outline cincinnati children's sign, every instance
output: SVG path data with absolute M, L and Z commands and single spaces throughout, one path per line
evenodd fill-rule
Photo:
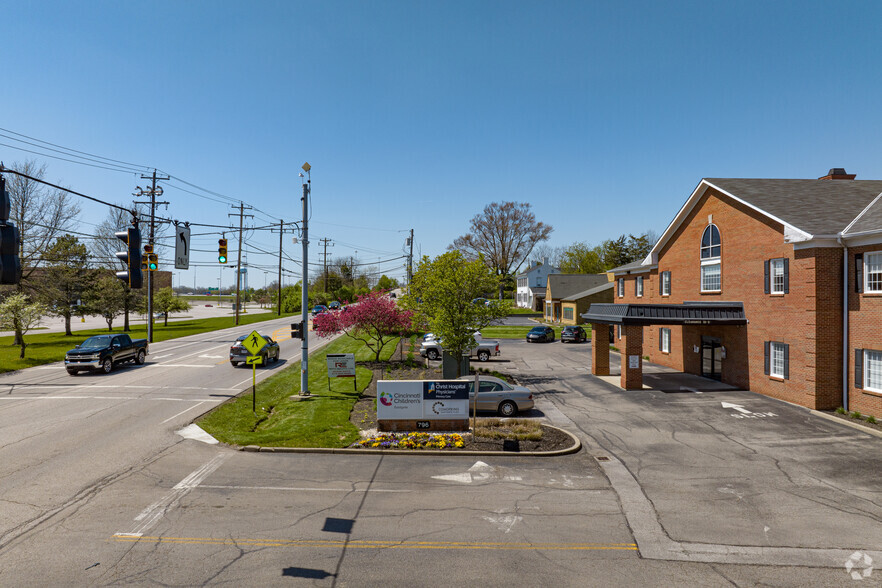
M 380 380 L 377 385 L 377 420 L 427 420 L 450 419 L 468 419 L 469 389 L 471 382 L 460 380 L 416 380 L 384 381 Z

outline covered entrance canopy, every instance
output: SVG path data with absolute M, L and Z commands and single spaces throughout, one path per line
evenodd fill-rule
M 609 346 L 595 344 L 599 341 L 607 341 L 607 325 L 621 325 L 621 386 L 626 389 L 642 389 L 643 383 L 642 367 L 643 343 L 643 327 L 650 325 L 747 325 L 742 302 L 685 302 L 681 304 L 620 304 L 598 303 L 592 304 L 586 313 L 581 315 L 585 321 L 592 324 L 592 373 L 596 375 L 609 375 Z

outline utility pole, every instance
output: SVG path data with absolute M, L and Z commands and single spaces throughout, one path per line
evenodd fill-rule
M 136 188 L 136 192 L 132 195 L 139 197 L 150 194 L 150 221 L 148 241 L 149 245 L 154 246 L 155 240 L 155 208 L 157 204 L 164 204 L 168 206 L 169 202 L 156 202 L 156 196 L 160 196 L 164 193 L 162 187 L 157 187 L 157 180 L 169 180 L 170 176 L 158 177 L 155 168 L 152 175 L 141 175 L 141 179 L 151 179 L 151 189 L 145 190 L 138 186 Z M 148 270 L 147 275 L 147 338 L 149 343 L 153 343 L 153 295 L 154 289 L 153 272 Z M 145 202 L 135 202 L 138 204 L 149 204 Z
M 280 228 L 279 230 L 280 234 L 279 257 L 278 280 L 278 316 L 281 316 L 282 292 L 282 273 L 283 265 L 282 261 L 283 253 L 283 236 L 286 231 L 284 220 L 280 220 Z M 298 225 L 294 222 L 289 224 Z M 270 230 L 274 233 L 274 228 Z
M 414 231 L 412 228 L 410 231 L 410 236 L 408 240 L 409 248 L 408 260 L 407 275 L 407 291 L 409 294 L 412 277 L 412 268 L 413 246 L 413 239 Z
M 240 220 L 239 232 L 237 268 L 236 269 L 237 274 L 236 279 L 236 295 L 235 302 L 236 306 L 235 319 L 235 325 L 239 326 L 240 314 L 240 287 L 241 271 L 242 251 L 243 229 L 243 219 L 247 216 L 253 218 L 253 215 L 245 215 L 243 211 L 247 209 L 249 210 L 253 208 L 249 206 L 247 207 L 240 201 L 239 211 L 238 215 Z M 228 216 L 237 216 L 234 214 L 228 214 Z
M 327 292 L 328 290 L 328 257 L 327 248 L 330 243 L 332 247 L 333 245 L 331 239 L 327 238 L 319 239 L 319 243 L 323 245 L 324 251 L 322 255 L 324 264 L 324 291 Z
M 311 167 L 307 161 L 301 168 L 307 173 L 307 182 L 302 185 L 302 303 L 302 327 L 301 368 L 301 379 L 300 396 L 310 396 L 308 384 L 308 270 L 308 198 L 311 191 L 311 178 L 310 171 Z

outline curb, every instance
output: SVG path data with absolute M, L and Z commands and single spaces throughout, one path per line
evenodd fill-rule
M 468 456 L 516 456 L 539 457 L 554 457 L 576 453 L 581 450 L 582 444 L 578 437 L 567 431 L 551 425 L 543 425 L 563 432 L 573 440 L 573 445 L 567 448 L 551 451 L 531 451 L 517 452 L 495 451 L 468 451 L 446 450 L 407 450 L 355 448 L 317 448 L 283 447 L 264 447 L 253 445 L 232 447 L 239 451 L 269 453 L 304 453 L 337 454 L 395 455 Z
M 856 423 L 830 415 L 820 411 L 809 409 L 811 413 L 824 419 L 844 425 L 865 433 L 881 438 L 882 438 L 882 432 L 876 430 L 871 428 L 862 426 Z

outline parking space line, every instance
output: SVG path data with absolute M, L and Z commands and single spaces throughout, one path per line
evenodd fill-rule
M 111 539 L 122 542 L 141 542 L 157 544 L 227 545 L 258 547 L 316 547 L 374 549 L 438 549 L 461 550 L 506 550 L 569 551 L 613 550 L 636 551 L 638 546 L 633 543 L 543 543 L 455 542 L 436 541 L 352 540 L 299 539 L 295 540 L 281 539 L 254 539 L 232 538 L 135 536 L 130 534 L 114 534 Z
M 247 490 L 287 491 L 309 492 L 313 491 L 320 492 L 369 492 L 390 493 L 408 493 L 412 490 L 376 489 L 339 488 L 315 487 L 317 488 L 303 487 L 288 487 L 266 486 L 250 486 L 228 485 L 200 485 L 199 489 L 224 489 Z

